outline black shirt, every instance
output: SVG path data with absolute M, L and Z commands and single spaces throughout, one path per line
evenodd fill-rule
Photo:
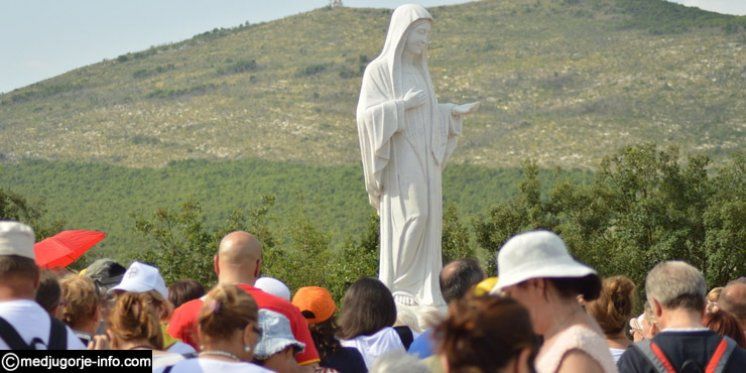
M 696 331 L 664 331 L 655 336 L 652 341 L 659 346 L 676 371 L 681 372 L 682 365 L 688 360 L 692 361 L 698 365 L 703 371 L 721 340 L 721 336 L 710 330 L 698 330 Z M 620 373 L 653 373 L 657 371 L 638 348 L 630 346 L 621 357 L 618 363 Z M 746 372 L 746 350 L 737 347 L 731 355 L 725 368 L 724 372 L 731 373 L 741 373 Z
M 351 373 L 364 372 L 368 371 L 363 358 L 359 351 L 355 348 L 349 347 L 342 347 L 342 348 L 327 356 L 321 361 L 320 366 L 327 368 L 331 368 L 335 369 L 341 373 L 345 373 L 349 372 Z

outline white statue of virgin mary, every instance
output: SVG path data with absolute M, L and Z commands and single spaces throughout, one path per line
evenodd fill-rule
M 357 111 L 357 124 L 362 155 L 365 183 L 371 205 L 378 211 L 380 218 L 380 280 L 392 291 L 395 300 L 399 305 L 443 307 L 444 302 L 440 294 L 438 276 L 442 267 L 441 250 L 442 218 L 442 171 L 456 144 L 456 137 L 460 134 L 462 125 L 461 117 L 476 110 L 478 103 L 459 105 L 438 103 L 428 69 L 427 50 L 433 18 L 426 9 L 419 5 L 408 4 L 398 7 L 393 14 L 382 53 L 368 65 L 365 71 Z

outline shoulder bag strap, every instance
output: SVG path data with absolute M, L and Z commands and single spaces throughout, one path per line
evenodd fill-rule
M 634 345 L 652 365 L 657 372 L 662 373 L 674 373 L 676 372 L 672 365 L 658 345 L 649 340 L 644 340 L 634 344 Z
M 15 328 L 6 320 L 0 316 L 0 337 L 8 346 L 10 350 L 30 350 L 31 348 L 23 339 L 19 334 Z
M 726 366 L 730 356 L 737 347 L 735 341 L 734 341 L 728 337 L 723 337 L 712 356 L 705 369 L 705 373 L 722 373 Z

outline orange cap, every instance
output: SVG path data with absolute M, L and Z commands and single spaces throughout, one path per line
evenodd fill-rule
M 304 313 L 305 318 L 309 324 L 315 324 L 323 322 L 329 319 L 336 312 L 336 306 L 329 291 L 325 288 L 313 286 L 299 288 L 292 299 L 292 304 L 299 308 L 302 313 L 306 311 L 310 312 L 313 316 Z

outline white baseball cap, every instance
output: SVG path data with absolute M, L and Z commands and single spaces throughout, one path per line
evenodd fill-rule
M 262 277 L 257 279 L 254 286 L 260 289 L 265 292 L 276 296 L 284 299 L 290 302 L 290 290 L 284 283 L 277 279 L 270 277 Z
M 514 285 L 533 278 L 575 278 L 582 277 L 592 274 L 596 274 L 595 270 L 574 260 L 560 237 L 554 233 L 547 231 L 531 231 L 514 236 L 503 245 L 499 252 L 497 260 L 499 279 L 492 292 L 498 292 L 508 286 Z
M 34 245 L 35 239 L 33 230 L 28 225 L 13 221 L 0 221 L 0 255 L 16 255 L 35 260 Z
M 168 299 L 168 289 L 163 278 L 156 267 L 148 265 L 135 261 L 130 266 L 124 274 L 121 282 L 110 290 L 114 291 L 119 290 L 138 293 L 154 290 L 161 294 L 166 299 Z

